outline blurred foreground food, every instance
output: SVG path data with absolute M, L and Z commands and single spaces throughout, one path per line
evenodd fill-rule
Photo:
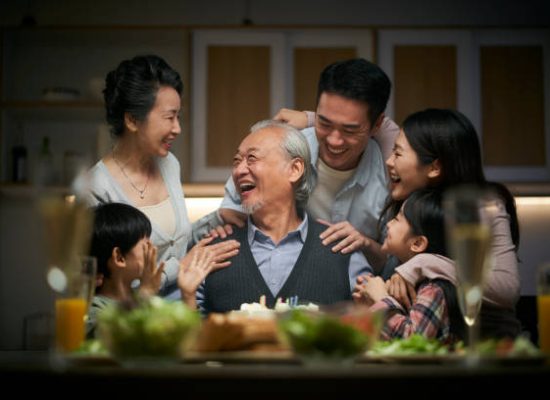
M 279 327 L 289 344 L 296 354 L 308 358 L 343 359 L 348 359 L 360 355 L 374 344 L 378 338 L 381 323 L 380 318 L 377 314 L 373 314 L 364 309 L 347 305 L 340 308 L 334 308 L 319 312 L 310 312 L 302 310 L 293 310 L 286 314 L 281 316 L 279 320 Z
M 200 324 L 200 315 L 195 311 L 190 309 L 181 302 L 170 302 L 157 297 L 152 297 L 145 299 L 140 299 L 135 302 L 109 306 L 98 315 L 99 331 L 100 339 L 113 356 L 121 358 L 154 357 L 179 357 L 184 349 L 188 346 Z

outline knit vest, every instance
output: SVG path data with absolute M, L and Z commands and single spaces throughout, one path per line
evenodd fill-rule
M 350 256 L 331 252 L 331 246 L 324 246 L 318 236 L 327 228 L 309 217 L 308 230 L 304 245 L 290 274 L 279 292 L 273 296 L 254 259 L 247 239 L 247 225 L 243 228 L 233 228 L 233 234 L 227 239 L 236 239 L 241 245 L 239 254 L 231 259 L 231 265 L 210 274 L 205 281 L 205 300 L 204 305 L 206 313 L 215 312 L 225 312 L 239 309 L 241 304 L 246 303 L 258 302 L 261 295 L 265 295 L 267 307 L 273 308 L 277 297 L 287 298 L 291 296 L 298 296 L 298 301 L 310 301 L 320 305 L 334 303 L 351 299 L 351 294 L 349 278 L 349 264 Z

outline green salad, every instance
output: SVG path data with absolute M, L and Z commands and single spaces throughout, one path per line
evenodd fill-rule
M 181 302 L 170 302 L 157 297 L 151 297 L 147 299 L 141 299 L 132 304 L 113 304 L 102 311 L 98 316 L 98 323 L 100 339 L 107 349 L 114 355 L 118 357 L 171 357 L 178 356 L 185 339 L 200 325 L 200 317 L 198 313 L 190 309 Z
M 369 352 L 370 355 L 413 355 L 422 354 L 443 355 L 449 353 L 449 349 L 447 346 L 436 339 L 429 339 L 419 334 L 414 334 L 409 337 L 402 339 L 396 339 L 389 341 L 378 341 Z
M 335 358 L 349 358 L 359 354 L 365 350 L 369 342 L 369 336 L 356 327 L 342 321 L 342 319 L 333 315 L 307 312 L 302 310 L 293 310 L 279 320 L 279 327 L 296 354 L 312 357 Z

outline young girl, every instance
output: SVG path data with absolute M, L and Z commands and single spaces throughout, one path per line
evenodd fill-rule
M 136 280 L 140 281 L 139 291 L 144 295 L 156 295 L 161 285 L 161 279 L 164 268 L 164 263 L 156 264 L 157 249 L 149 240 L 152 229 L 149 219 L 139 210 L 126 204 L 118 203 L 108 203 L 94 207 L 94 222 L 90 255 L 97 258 L 98 285 L 88 313 L 87 328 L 87 337 L 94 337 L 97 320 L 97 314 L 110 303 L 129 299 L 132 294 L 132 282 Z
M 402 206 L 398 214 L 387 223 L 387 235 L 382 246 L 383 251 L 396 257 L 402 263 L 421 257 L 423 266 L 428 272 L 431 261 L 438 265 L 437 273 L 431 278 L 425 279 L 416 286 L 416 299 L 408 311 L 397 300 L 390 295 L 381 277 L 363 276 L 358 281 L 353 296 L 356 301 L 369 303 L 373 311 L 382 310 L 387 314 L 381 335 L 381 339 L 402 338 L 418 333 L 426 337 L 452 342 L 463 338 L 464 334 L 463 322 L 456 298 L 456 276 L 453 262 L 447 258 L 445 242 L 444 217 L 442 207 L 441 193 L 437 190 L 423 189 L 412 193 Z M 443 272 L 440 265 L 445 265 Z

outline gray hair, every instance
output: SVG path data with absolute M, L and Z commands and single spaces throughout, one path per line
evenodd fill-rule
M 304 171 L 302 176 L 298 182 L 294 185 L 294 195 L 297 207 L 305 209 L 310 195 L 313 190 L 315 181 L 311 164 L 311 158 L 309 146 L 305 137 L 300 131 L 288 124 L 280 121 L 272 120 L 263 120 L 254 124 L 250 129 L 250 134 L 260 130 L 268 128 L 276 128 L 280 129 L 284 132 L 285 136 L 281 144 L 282 149 L 289 160 L 298 158 L 304 161 Z

